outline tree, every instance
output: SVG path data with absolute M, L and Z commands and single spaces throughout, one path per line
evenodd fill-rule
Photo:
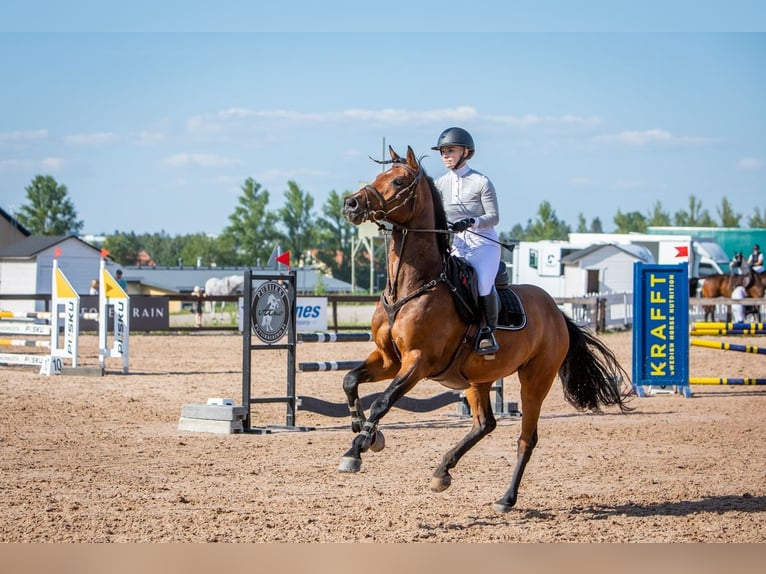
M 736 228 L 740 227 L 740 222 L 742 215 L 734 212 L 733 208 L 728 200 L 728 198 L 724 197 L 721 202 L 720 206 L 717 210 L 721 223 L 721 227 L 732 227 Z
M 351 256 L 352 240 L 356 232 L 356 227 L 352 224 L 342 215 L 343 199 L 337 191 L 332 190 L 322 208 L 323 217 L 318 220 L 319 232 L 318 249 L 316 253 L 317 259 L 328 268 L 333 276 L 344 281 L 351 282 Z
M 717 226 L 710 215 L 708 211 L 702 208 L 702 204 L 693 194 L 689 198 L 689 211 L 680 210 L 675 213 L 674 218 L 674 225 L 678 227 L 715 227 Z
M 671 218 L 669 214 L 662 209 L 662 205 L 660 201 L 655 201 L 653 206 L 647 217 L 646 222 L 647 227 L 650 226 L 671 226 Z
M 314 222 L 315 216 L 312 212 L 315 201 L 311 195 L 302 191 L 295 181 L 288 181 L 288 189 L 285 193 L 285 205 L 277 211 L 286 232 L 284 239 L 285 249 L 291 252 L 296 261 L 305 256 L 308 249 L 317 245 L 319 236 L 319 228 Z
M 617 213 L 614 217 L 613 221 L 616 227 L 616 233 L 621 233 L 638 232 L 642 233 L 646 232 L 646 218 L 638 211 L 623 213 L 618 209 Z
M 76 235 L 83 229 L 83 222 L 77 219 L 77 213 L 68 195 L 67 188 L 63 185 L 59 185 L 51 175 L 37 175 L 26 189 L 28 204 L 23 205 L 16 216 L 19 222 L 33 234 L 50 236 L 55 235 Z
M 750 228 L 766 228 L 766 208 L 762 213 L 756 205 L 753 210 L 752 214 L 748 218 L 748 224 Z
M 525 230 L 525 239 L 533 241 L 546 239 L 557 240 L 566 240 L 571 230 L 569 226 L 564 222 L 558 219 L 554 210 L 549 201 L 543 201 L 538 208 L 537 214 L 537 218 L 534 223 L 529 224 L 527 230 Z
M 247 178 L 242 187 L 242 194 L 238 201 L 238 205 L 229 217 L 230 224 L 224 229 L 223 238 L 230 241 L 235 250 L 238 262 L 248 265 L 265 264 L 270 256 L 273 249 L 273 244 L 279 237 L 275 227 L 277 219 L 275 214 L 267 210 L 269 198 L 269 191 L 261 189 L 261 185 L 251 178 Z

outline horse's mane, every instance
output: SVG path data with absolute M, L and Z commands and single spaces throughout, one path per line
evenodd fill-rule
M 440 192 L 437 190 L 432 177 L 428 176 L 423 170 L 423 174 L 427 182 L 432 196 L 435 220 L 434 225 L 435 229 L 442 230 L 447 230 L 447 218 L 442 198 Z M 437 242 L 440 253 L 449 253 L 450 247 L 449 235 L 445 233 L 437 233 Z

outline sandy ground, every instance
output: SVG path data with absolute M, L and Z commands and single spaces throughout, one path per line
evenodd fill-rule
M 242 340 L 239 335 L 194 333 L 183 335 L 132 335 L 129 375 L 120 374 L 120 360 L 109 359 L 106 377 L 40 376 L 32 368 L 0 367 L 0 403 L 4 406 L 0 438 L 0 499 L 0 542 L 745 542 L 763 542 L 766 519 L 766 387 L 694 386 L 692 399 L 670 394 L 633 399 L 634 413 L 579 414 L 564 401 L 558 380 L 545 402 L 539 428 L 540 441 L 524 477 L 516 509 L 505 515 L 495 514 L 491 505 L 509 486 L 520 419 L 500 418 L 497 429 L 467 454 L 453 473 L 453 486 L 442 494 L 429 491 L 431 474 L 445 452 L 467 432 L 470 422 L 457 416 L 456 404 L 422 415 L 394 408 L 382 422 L 388 445 L 381 453 L 366 453 L 360 474 L 341 474 L 335 469 L 353 437 L 346 418 L 330 418 L 299 410 L 297 424 L 316 428 L 306 432 L 278 432 L 285 419 L 285 405 L 253 405 L 253 425 L 277 425 L 271 434 L 213 434 L 177 430 L 182 404 L 206 402 L 209 397 L 230 397 L 241 403 Z M 694 376 L 766 377 L 766 356 L 691 348 L 691 371 Z M 285 393 L 286 351 L 269 350 L 254 352 L 253 396 L 278 396 Z M 339 345 L 300 344 L 297 361 L 362 359 L 370 350 L 371 342 Z M 298 394 L 343 402 L 340 372 L 298 374 Z M 605 334 L 604 338 L 630 373 L 631 333 Z M 84 336 L 81 345 L 81 365 L 97 365 L 95 336 Z M 423 398 L 447 390 L 426 380 L 411 395 Z M 517 380 L 506 380 L 506 401 L 518 400 Z M 759 345 L 759 338 L 737 339 L 738 343 Z M 382 384 L 374 384 L 364 394 L 383 389 Z

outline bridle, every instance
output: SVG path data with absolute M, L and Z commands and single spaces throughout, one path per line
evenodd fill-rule
M 364 218 L 374 223 L 387 222 L 392 214 L 406 206 L 411 202 L 414 208 L 414 203 L 417 197 L 417 187 L 424 174 L 420 161 L 416 171 L 406 164 L 402 158 L 385 161 L 372 160 L 379 164 L 396 164 L 406 169 L 410 174 L 414 176 L 410 184 L 400 190 L 391 198 L 387 201 L 379 191 L 371 184 L 366 185 L 359 191 L 363 192 L 365 208 Z M 377 209 L 372 209 L 371 195 L 379 206 Z

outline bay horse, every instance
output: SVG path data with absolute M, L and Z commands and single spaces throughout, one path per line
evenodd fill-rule
M 387 282 L 372 318 L 371 327 L 376 347 L 362 363 L 344 376 L 343 387 L 348 402 L 354 436 L 350 449 L 342 456 L 338 471 L 352 473 L 361 470 L 362 452 L 383 450 L 386 442 L 378 424 L 395 403 L 424 378 L 435 380 L 450 389 L 463 390 L 472 415 L 472 427 L 462 440 L 445 455 L 433 474 L 431 490 L 441 492 L 451 485 L 450 471 L 477 442 L 497 427 L 489 395 L 496 380 L 518 372 L 522 413 L 515 468 L 508 490 L 492 507 L 503 514 L 515 505 L 523 473 L 538 440 L 538 422 L 542 405 L 558 373 L 566 400 L 578 410 L 599 410 L 603 406 L 618 406 L 622 412 L 630 410 L 618 381 L 629 378 L 610 349 L 586 329 L 580 328 L 559 309 L 551 296 L 537 285 L 513 285 L 527 316 L 526 326 L 517 330 L 496 330 L 499 348 L 493 361 L 474 353 L 470 334 L 478 328 L 460 317 L 445 267 L 449 257 L 449 233 L 442 198 L 409 146 L 404 159 L 389 146 L 391 161 L 379 162 L 391 165 L 370 184 L 344 198 L 343 215 L 355 226 L 365 221 L 391 225 L 387 259 Z M 391 379 L 390 384 L 370 406 L 366 417 L 358 393 L 359 384 Z
M 761 299 L 764 295 L 764 287 L 766 283 L 754 270 L 745 264 L 742 268 L 741 274 L 716 274 L 705 276 L 702 280 L 701 293 L 701 297 L 706 298 L 710 298 L 721 297 L 730 298 L 735 287 L 744 286 L 748 296 Z M 715 321 L 715 305 L 703 305 L 704 321 Z M 727 322 L 731 321 L 730 310 L 727 314 Z

